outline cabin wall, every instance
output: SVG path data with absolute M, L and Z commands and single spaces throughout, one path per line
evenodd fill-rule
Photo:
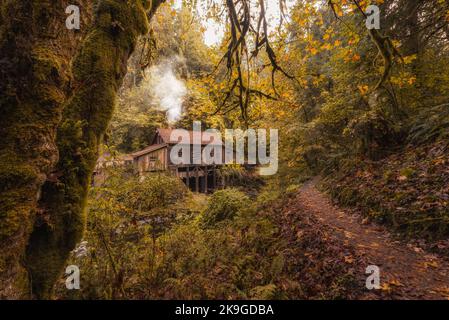
M 140 156 L 136 159 L 137 169 L 140 173 L 151 171 L 160 171 L 168 169 L 167 160 L 167 148 L 163 148 L 156 150 L 147 154 Z
M 201 147 L 201 151 L 194 152 L 196 148 L 193 147 L 193 145 L 190 145 L 190 165 L 194 165 L 193 162 L 194 156 L 200 158 L 198 159 L 202 159 L 202 153 L 206 145 L 202 145 Z M 173 145 L 169 145 L 167 151 L 167 162 L 169 166 L 178 166 L 171 161 L 170 157 L 170 153 L 173 147 Z M 224 164 L 225 156 L 225 149 L 223 145 L 222 147 L 222 164 Z M 204 165 L 203 161 L 202 164 Z
M 221 164 L 210 164 L 206 165 L 205 163 L 197 164 L 193 164 L 193 160 L 194 156 L 202 159 L 202 153 L 206 145 L 202 145 L 200 151 L 196 151 L 193 145 L 188 145 L 190 148 L 190 164 L 181 165 L 177 165 L 172 162 L 170 158 L 170 153 L 174 145 L 172 144 L 159 149 L 137 157 L 134 159 L 139 175 L 143 175 L 147 172 L 158 171 L 169 171 L 174 175 L 181 179 L 193 192 L 199 192 L 204 193 L 213 192 L 220 184 L 218 181 L 217 167 Z M 225 150 L 224 146 L 219 146 L 222 150 L 222 163 L 224 163 L 225 155 Z M 156 137 L 154 143 L 163 142 L 157 140 L 161 137 Z M 197 153 L 193 154 L 195 150 Z

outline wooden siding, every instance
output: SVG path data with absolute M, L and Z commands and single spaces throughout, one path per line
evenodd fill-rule
M 135 160 L 139 173 L 151 171 L 160 171 L 168 169 L 168 165 L 167 160 L 168 160 L 167 153 L 167 147 L 162 148 L 143 155 L 136 158 Z

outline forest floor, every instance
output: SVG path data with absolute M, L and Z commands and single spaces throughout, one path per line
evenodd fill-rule
M 396 238 L 383 227 L 366 221 L 363 216 L 349 210 L 339 208 L 333 205 L 330 199 L 316 188 L 317 179 L 305 183 L 297 195 L 297 200 L 304 208 L 303 212 L 311 214 L 316 219 L 331 230 L 335 237 L 355 248 L 357 255 L 362 256 L 369 265 L 377 265 L 380 269 L 381 288 L 378 293 L 382 298 L 401 299 L 449 299 L 449 261 L 437 255 L 429 253 L 414 244 L 406 242 Z

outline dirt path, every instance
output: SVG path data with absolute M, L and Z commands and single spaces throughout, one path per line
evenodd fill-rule
M 311 213 L 320 221 L 335 231 L 337 237 L 354 246 L 359 254 L 364 257 L 369 264 L 376 265 L 380 268 L 381 290 L 382 296 L 386 296 L 396 299 L 449 299 L 449 263 L 438 256 L 424 252 L 421 248 L 395 240 L 384 228 L 377 225 L 366 223 L 360 215 L 353 214 L 333 206 L 329 199 L 315 188 L 315 180 L 304 185 L 298 195 L 298 199 L 307 211 Z

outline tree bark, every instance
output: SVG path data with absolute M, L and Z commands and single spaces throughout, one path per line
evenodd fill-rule
M 0 285 L 0 298 L 15 298 L 22 297 L 28 286 L 27 275 L 21 263 L 29 235 L 32 229 L 41 187 L 51 169 L 58 159 L 58 152 L 55 142 L 56 129 L 61 118 L 63 101 L 65 100 L 70 78 L 70 60 L 82 36 L 81 32 L 69 32 L 65 27 L 65 11 L 68 1 L 47 1 L 37 0 L 21 1 L 5 0 L 0 6 L 0 108 L 1 112 L 0 123 Z M 77 3 L 89 2 L 84 0 Z
M 95 21 L 73 63 L 73 91 L 64 108 L 63 119 L 58 129 L 57 142 L 60 158 L 52 173 L 52 179 L 47 179 L 42 189 L 42 196 L 39 202 L 40 214 L 37 219 L 27 248 L 26 261 L 32 280 L 33 294 L 39 298 L 51 298 L 53 286 L 59 276 L 70 253 L 81 239 L 85 225 L 85 206 L 92 173 L 98 157 L 98 150 L 113 113 L 117 93 L 127 72 L 127 62 L 135 47 L 138 37 L 148 32 L 148 16 L 153 14 L 160 1 L 149 2 L 140 0 L 129 1 L 115 0 L 100 0 L 95 12 Z
M 29 296 L 40 298 L 48 298 L 70 252 L 81 238 L 84 227 L 84 210 L 90 179 L 98 154 L 98 147 L 110 120 L 117 91 L 126 72 L 128 59 L 135 46 L 138 36 L 148 31 L 148 16 L 152 15 L 163 0 L 95 0 L 13 0 L 4 0 L 0 5 L 0 131 L 0 270 L 0 298 L 17 298 Z M 83 24 L 80 33 L 65 28 L 65 8 L 70 4 L 80 5 Z M 92 5 L 95 5 L 95 21 L 91 23 Z

